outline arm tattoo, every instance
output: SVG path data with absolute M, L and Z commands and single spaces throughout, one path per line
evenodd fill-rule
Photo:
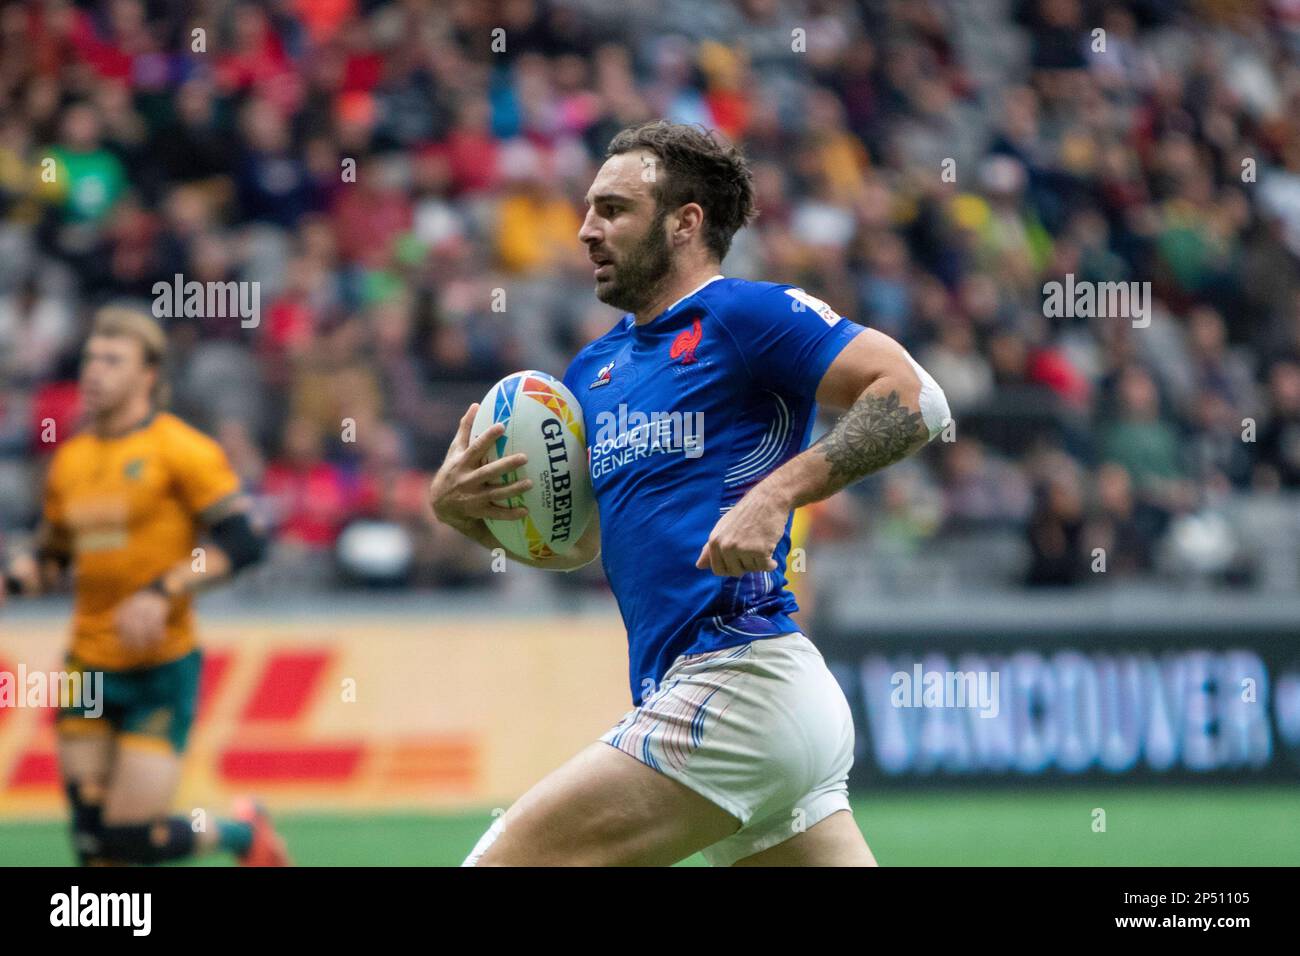
M 900 402 L 897 390 L 886 395 L 868 394 L 861 396 L 816 445 L 830 464 L 829 484 L 832 492 L 903 458 L 928 440 L 929 433 L 921 414 Z

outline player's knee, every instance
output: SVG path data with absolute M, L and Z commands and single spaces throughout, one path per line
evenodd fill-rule
M 486 867 L 546 866 L 582 863 L 575 846 L 567 842 L 563 848 L 557 846 L 534 831 L 525 820 L 516 826 L 509 839 L 500 840 L 505 831 L 504 818 L 498 818 L 479 841 L 461 866 Z

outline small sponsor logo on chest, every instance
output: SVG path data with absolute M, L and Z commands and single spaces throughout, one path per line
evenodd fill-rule
M 589 384 L 589 389 L 595 389 L 609 384 L 612 379 L 612 371 L 616 362 L 611 361 L 600 369 L 595 380 Z

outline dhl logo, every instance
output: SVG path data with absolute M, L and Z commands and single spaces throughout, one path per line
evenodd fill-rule
M 261 652 L 224 649 L 206 651 L 196 715 L 187 756 L 187 776 L 205 772 L 215 784 L 236 791 L 303 787 L 344 798 L 364 798 L 369 794 L 392 795 L 414 790 L 426 795 L 467 795 L 479 785 L 480 742 L 473 733 L 348 737 L 313 733 L 311 716 L 322 706 L 358 706 L 339 702 L 338 689 L 328 677 L 341 653 L 334 647 L 299 647 Z M 0 797 L 60 793 L 53 708 L 30 711 L 0 707 Z M 0 671 L 15 670 L 1 658 Z

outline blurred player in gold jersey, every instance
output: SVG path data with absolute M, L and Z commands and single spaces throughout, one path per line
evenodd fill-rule
M 220 445 L 161 408 L 165 395 L 161 366 L 166 344 L 165 332 L 144 312 L 108 307 L 98 312 L 83 354 L 80 388 L 85 428 L 58 447 L 49 468 L 35 554 L 16 557 L 5 573 L 5 589 L 9 594 L 35 594 L 56 585 L 66 565 L 72 565 L 75 597 L 68 671 L 103 674 L 101 707 L 82 709 L 65 700 L 58 723 L 60 765 L 70 803 L 75 848 L 82 863 L 158 863 L 216 850 L 230 852 L 246 865 L 286 865 L 285 847 L 261 808 L 244 800 L 235 819 L 220 819 L 196 832 L 188 815 L 169 817 L 196 704 L 202 656 L 196 642 L 191 593 L 261 559 L 266 544 L 249 526 L 247 501 Z M 196 553 L 200 531 L 210 540 Z

